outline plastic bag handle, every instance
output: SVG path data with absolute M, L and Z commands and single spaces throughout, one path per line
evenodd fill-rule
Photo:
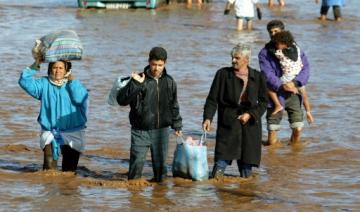
M 206 143 L 207 135 L 206 131 L 203 131 L 203 134 L 201 136 L 199 145 L 206 145 L 207 141 Z

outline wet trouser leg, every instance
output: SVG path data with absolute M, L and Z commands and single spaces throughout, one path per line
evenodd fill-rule
M 224 175 L 226 167 L 231 164 L 232 161 L 230 160 L 216 160 L 212 171 L 211 178 L 215 178 L 222 177 Z
M 44 154 L 44 158 L 43 169 L 44 170 L 56 169 L 57 167 L 57 160 L 56 162 L 53 158 L 52 151 L 52 146 L 53 145 L 49 144 L 44 146 L 46 147 L 43 150 Z
M 66 145 L 62 145 L 61 148 L 63 157 L 62 164 L 62 171 L 70 171 L 75 172 L 77 168 L 80 155 L 80 152 L 77 151 L 71 148 L 70 146 Z
M 337 20 L 342 17 L 341 13 L 340 6 L 335 5 L 334 7 L 333 5 L 333 11 L 335 20 Z
M 152 165 L 153 170 L 154 174 L 154 180 L 158 182 L 162 181 L 167 175 L 167 170 L 166 161 L 168 145 L 169 133 L 169 128 L 161 128 L 163 129 L 147 130 L 139 130 L 131 129 L 131 138 L 130 159 L 128 179 L 136 179 L 142 177 L 142 172 L 146 159 L 146 155 L 149 148 L 151 149 Z
M 330 7 L 328 6 L 321 6 L 320 10 L 320 14 L 326 16 Z
M 156 182 L 160 182 L 166 178 L 167 176 L 167 168 L 166 161 L 168 149 L 169 133 L 169 129 L 167 128 L 163 128 L 161 129 L 151 130 L 150 135 L 152 143 L 151 144 L 150 148 L 151 150 L 152 166 L 154 174 L 154 179 Z
M 239 160 L 237 160 L 237 163 L 240 174 L 240 177 L 247 178 L 251 176 L 252 172 L 252 165 L 248 164 L 241 163 L 241 161 Z
M 142 172 L 146 159 L 146 155 L 149 148 L 148 146 L 136 146 L 132 145 L 130 151 L 130 160 L 128 178 L 128 180 L 141 178 L 142 174 Z
M 146 131 L 132 129 L 131 132 L 131 141 L 130 156 L 129 169 L 128 178 L 129 180 L 133 179 L 137 179 L 141 177 L 142 176 L 142 172 L 146 159 L 146 155 L 148 150 L 150 146 L 150 143 Z

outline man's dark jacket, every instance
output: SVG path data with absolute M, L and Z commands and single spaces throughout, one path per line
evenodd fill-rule
M 174 130 L 181 130 L 182 126 L 182 119 L 179 110 L 179 105 L 177 99 L 177 89 L 175 81 L 171 76 L 167 74 L 165 68 L 158 81 L 151 76 L 149 66 L 144 68 L 145 79 L 143 83 L 140 83 L 133 79 L 122 89 L 119 92 L 117 96 L 117 103 L 122 106 L 130 105 L 131 110 L 129 115 L 130 123 L 133 129 L 147 130 L 163 128 L 171 126 Z

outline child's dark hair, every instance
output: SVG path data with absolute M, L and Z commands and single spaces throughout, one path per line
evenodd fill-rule
M 293 45 L 295 41 L 293 35 L 289 32 L 291 31 L 281 31 L 277 33 L 273 36 L 272 40 L 275 44 L 278 43 L 282 43 L 289 47 Z
M 155 47 L 151 49 L 149 55 L 149 61 L 154 60 L 159 60 L 166 61 L 167 59 L 167 53 L 165 49 L 161 47 Z
M 55 62 L 50 62 L 48 66 L 48 75 L 50 75 L 53 65 L 57 62 L 63 62 L 66 72 L 69 72 L 72 67 L 72 65 L 70 61 L 60 60 Z

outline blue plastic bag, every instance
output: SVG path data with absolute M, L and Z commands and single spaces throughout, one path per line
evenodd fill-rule
M 205 144 L 205 139 L 206 135 L 204 133 L 200 140 L 199 144 L 195 145 L 191 145 L 186 142 L 182 137 L 177 138 L 177 145 L 174 154 L 174 158 L 172 166 L 173 177 L 180 177 L 194 180 L 199 181 L 208 179 L 208 173 L 207 152 L 207 148 Z

